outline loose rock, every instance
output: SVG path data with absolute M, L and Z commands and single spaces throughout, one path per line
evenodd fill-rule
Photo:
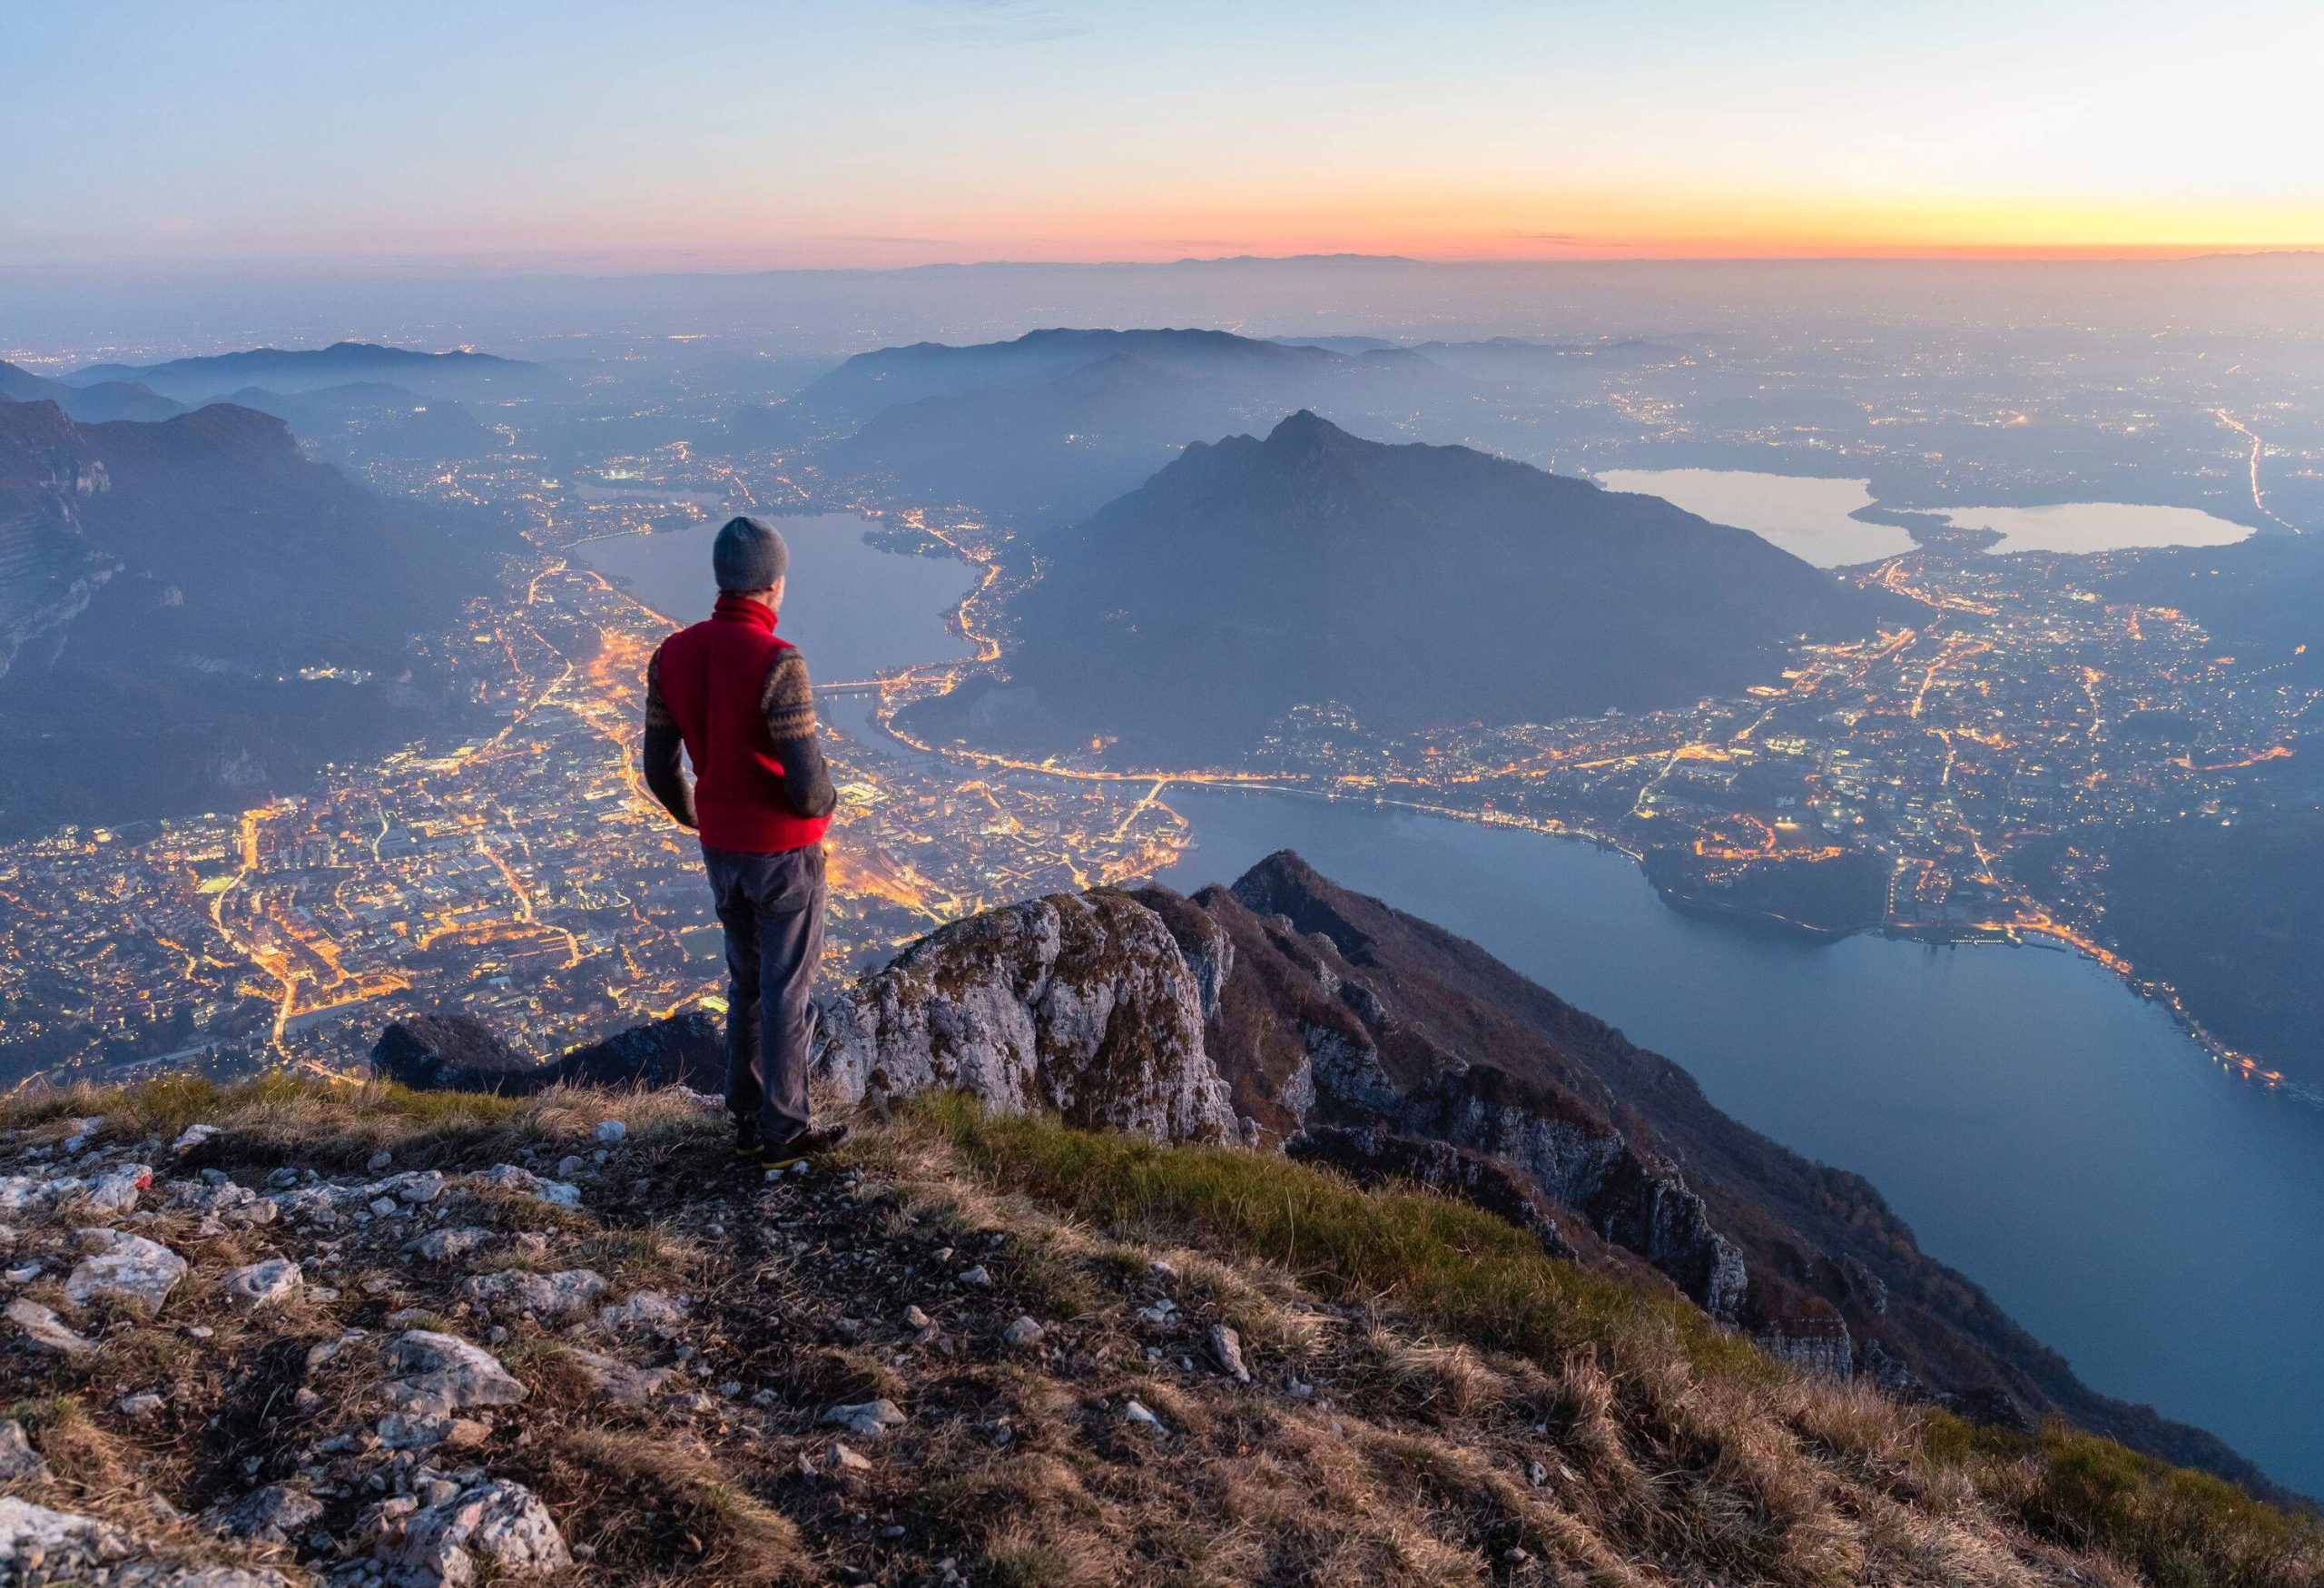
M 822 1420 L 824 1424 L 842 1426 L 862 1437 L 879 1438 L 890 1428 L 906 1422 L 906 1415 L 891 1400 L 881 1398 L 871 1402 L 834 1406 L 824 1413 Z
M 495 1580 L 541 1578 L 568 1566 L 573 1560 L 558 1528 L 536 1494 L 521 1484 L 496 1479 L 465 1489 L 450 1501 L 415 1511 L 374 1553 L 389 1568 L 389 1580 L 401 1588 L 465 1588 L 487 1573 Z
M 186 1262 L 163 1245 L 143 1237 L 123 1232 L 100 1229 L 82 1232 L 84 1238 L 100 1242 L 96 1254 L 83 1260 L 67 1278 L 65 1288 L 68 1300 L 76 1307 L 85 1307 L 100 1298 L 120 1299 L 143 1308 L 149 1317 L 158 1313 L 172 1287 L 187 1270 Z
M 1213 1324 L 1208 1330 L 1207 1344 L 1211 1355 L 1223 1372 L 1239 1383 L 1249 1384 L 1251 1376 L 1242 1353 L 1238 1330 L 1223 1324 Z
M 4 1316 L 21 1331 L 23 1337 L 40 1348 L 76 1356 L 95 1351 L 95 1343 L 66 1327 L 53 1309 L 23 1297 L 9 1302 Z
M 50 1475 L 46 1463 L 31 1446 L 20 1423 L 12 1418 L 0 1420 L 0 1483 L 45 1481 Z
M 271 1258 L 234 1270 L 227 1278 L 223 1287 L 231 1304 L 239 1309 L 248 1311 L 287 1299 L 298 1292 L 305 1279 L 299 1263 L 284 1258 Z
M 608 1287 L 607 1280 L 592 1270 L 576 1269 L 544 1275 L 514 1269 L 468 1277 L 461 1286 L 462 1293 L 496 1316 L 514 1317 L 528 1312 L 543 1321 L 560 1321 L 586 1311 Z

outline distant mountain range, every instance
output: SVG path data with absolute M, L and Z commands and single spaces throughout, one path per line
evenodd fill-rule
M 223 403 L 155 422 L 78 423 L 46 401 L 0 404 L 0 835 L 201 809 L 304 780 L 319 761 L 376 752 L 412 739 L 438 718 L 436 682 L 411 652 L 413 636 L 450 626 L 464 599 L 487 585 L 497 543 L 475 525 L 411 503 L 385 501 L 306 457 L 281 419 Z
M 6 361 L 0 361 L 0 401 L 15 403 L 48 401 L 56 403 L 69 418 L 83 422 L 100 422 L 114 419 L 156 420 L 185 411 L 185 405 L 157 393 L 147 385 L 123 380 L 100 380 L 84 387 L 38 375 Z
M 1464 414 L 1489 391 L 1464 374 L 1411 350 L 1388 347 L 1346 350 L 1258 340 L 1214 330 L 1055 330 L 1034 331 L 1012 341 L 967 346 L 922 343 L 860 354 L 804 390 L 790 408 L 837 437 L 827 465 L 838 476 L 875 478 L 912 498 L 963 502 L 1021 520 L 1051 523 L 1078 519 L 1143 481 L 1190 439 L 1262 425 L 1301 407 L 1367 429 L 1412 424 L 1422 405 L 1443 417 L 1428 439 L 1458 439 Z
M 387 382 L 431 397 L 524 399 L 556 390 L 564 385 L 563 378 L 540 365 L 465 350 L 432 352 L 353 341 L 340 341 L 321 349 L 298 350 L 266 348 L 137 366 L 112 363 L 91 365 L 65 376 L 65 384 L 84 388 L 103 383 L 134 382 L 190 405 L 208 401 L 252 386 L 288 394 L 359 382 Z
M 1018 637 L 1005 680 L 982 679 L 912 708 L 907 720 L 933 735 L 1052 753 L 1114 736 L 1126 755 L 1174 763 L 1223 761 L 1248 750 L 1297 705 L 1340 703 L 1369 728 L 1397 735 L 1436 723 L 1543 721 L 1578 714 L 1681 705 L 1771 678 L 1791 639 L 1867 635 L 1890 608 L 1745 531 L 1711 524 L 1657 498 L 1615 492 L 1466 449 L 1370 442 L 1305 410 L 1281 421 L 1264 440 L 1246 436 L 1188 447 L 1177 461 L 1079 526 L 1038 541 L 1045 572 L 1009 609 Z
M 1374 337 L 1275 338 L 1283 345 L 1313 347 L 1351 355 L 1386 351 L 1408 352 L 1477 381 L 1556 391 L 1591 389 L 1610 371 L 1667 365 L 1684 356 L 1680 348 L 1640 339 L 1556 345 L 1505 336 L 1481 340 L 1398 343 Z
M 301 439 L 315 444 L 327 458 L 354 460 L 389 458 L 431 461 L 466 460 L 487 456 L 500 449 L 503 440 L 456 399 L 430 397 L 398 385 L 369 380 L 286 393 L 252 386 L 232 392 L 221 400 L 281 418 Z

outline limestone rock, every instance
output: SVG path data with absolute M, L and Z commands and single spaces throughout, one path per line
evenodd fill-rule
M 599 1042 L 573 1050 L 542 1069 L 541 1084 L 566 1084 L 602 1087 L 658 1089 L 680 1084 L 711 1091 L 723 1091 L 726 1069 L 723 1025 L 707 1012 L 698 1009 L 625 1030 Z
M 1207 1331 L 1207 1344 L 1210 1354 L 1222 1371 L 1239 1383 L 1251 1383 L 1251 1376 L 1243 1356 L 1238 1330 L 1223 1324 L 1213 1324 Z
M 96 1350 L 95 1343 L 65 1326 L 53 1309 L 21 1296 L 9 1302 L 5 1315 L 24 1339 L 40 1348 L 74 1356 Z
M 271 1258 L 239 1268 L 228 1276 L 223 1287 L 231 1304 L 241 1310 L 251 1310 L 287 1299 L 297 1293 L 305 1280 L 300 1264 L 286 1258 Z
M 864 1438 L 880 1438 L 891 1427 L 901 1425 L 907 1420 L 906 1415 L 891 1400 L 881 1398 L 870 1402 L 835 1406 L 824 1412 L 822 1420 L 824 1425 L 840 1426 Z
M 565 1208 L 578 1208 L 581 1198 L 580 1188 L 567 1182 L 544 1178 L 516 1165 L 500 1164 L 476 1177 L 481 1184 L 528 1197 L 546 1205 Z
M 598 1326 L 616 1333 L 645 1333 L 670 1338 L 684 1325 L 685 1309 L 666 1295 L 655 1291 L 639 1291 L 622 1301 L 601 1307 L 596 1316 Z
M 152 1185 L 154 1174 L 150 1165 L 132 1163 L 114 1166 L 99 1174 L 83 1192 L 84 1208 L 92 1217 L 117 1218 L 134 1209 L 142 1192 Z
M 268 1484 L 230 1504 L 222 1504 L 203 1514 L 202 1521 L 213 1530 L 235 1536 L 279 1543 L 291 1538 L 324 1514 L 324 1506 L 300 1486 L 280 1483 Z
M 671 1368 L 642 1368 L 597 1353 L 576 1348 L 568 1348 L 568 1355 L 588 1378 L 594 1390 L 609 1401 L 631 1406 L 645 1406 L 659 1393 L 671 1376 Z
M 586 1269 L 566 1270 L 546 1275 L 514 1269 L 468 1277 L 460 1286 L 463 1294 L 496 1316 L 513 1317 L 527 1313 L 545 1322 L 560 1321 L 586 1311 L 608 1287 L 602 1276 Z
M 12 1497 L 0 1496 L 0 1582 L 25 1582 L 34 1570 L 44 1570 L 51 1581 L 72 1583 L 80 1568 L 102 1566 L 125 1558 L 135 1548 L 127 1535 L 93 1517 L 54 1510 Z
M 480 1227 L 460 1226 L 432 1230 L 404 1243 L 401 1249 L 435 1262 L 454 1261 L 489 1244 L 496 1238 L 493 1231 Z
M 45 1481 L 50 1474 L 46 1463 L 31 1446 L 21 1424 L 14 1418 L 0 1419 L 0 1484 Z
M 196 1123 L 187 1127 L 172 1143 L 172 1152 L 182 1155 L 189 1152 L 220 1134 L 220 1128 L 214 1124 Z
M 468 1407 L 512 1405 L 525 1400 L 527 1391 L 487 1351 L 457 1336 L 428 1330 L 409 1330 L 393 1339 L 385 1349 L 385 1365 L 391 1376 L 388 1388 L 390 1397 L 407 1415 L 440 1417 Z
M 907 1094 L 935 1088 L 964 1088 L 1000 1111 L 1054 1110 L 1077 1126 L 1122 1129 L 1165 1140 L 1218 1140 L 1232 1138 L 1236 1121 L 1226 1088 L 1204 1048 L 1202 989 L 1160 917 L 1124 894 L 1056 894 L 979 914 L 941 928 L 833 1001 L 819 1031 L 814 1065 L 851 1101 L 874 1090 Z
M 413 1512 L 395 1533 L 377 1547 L 374 1556 L 388 1566 L 389 1581 L 403 1588 L 465 1588 L 486 1578 L 497 1581 L 536 1579 L 547 1576 L 572 1563 L 572 1557 L 557 1526 L 537 1495 L 523 1484 L 505 1480 L 490 1480 L 469 1486 L 450 1500 Z
M 158 1313 L 171 1291 L 188 1268 L 184 1260 L 166 1247 L 146 1238 L 121 1231 L 100 1229 L 81 1231 L 84 1240 L 96 1242 L 96 1251 L 75 1267 L 65 1283 L 66 1297 L 76 1307 L 86 1307 L 102 1297 L 123 1301 L 142 1307 L 149 1317 Z

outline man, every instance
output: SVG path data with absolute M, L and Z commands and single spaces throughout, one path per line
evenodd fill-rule
M 806 667 L 796 647 L 774 633 L 787 578 L 788 547 L 772 526 L 740 516 L 724 524 L 714 544 L 713 565 L 719 593 L 712 617 L 668 637 L 656 650 L 647 671 L 644 769 L 646 785 L 679 824 L 697 831 L 724 935 L 730 981 L 727 1022 L 728 1106 L 735 1119 L 737 1161 L 785 1169 L 837 1142 L 845 1129 L 816 1132 L 811 1126 L 807 1078 L 814 1014 L 810 994 L 823 940 L 825 895 L 824 836 L 837 798 L 815 736 L 814 707 Z M 690 783 L 681 764 L 682 747 L 694 772 Z

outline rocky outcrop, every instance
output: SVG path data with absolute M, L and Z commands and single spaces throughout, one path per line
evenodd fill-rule
M 678 1085 L 714 1094 L 724 1092 L 725 1062 L 723 1025 L 709 1013 L 698 1009 L 633 1027 L 598 1042 L 574 1049 L 537 1071 L 535 1084 L 657 1088 Z
M 453 1013 L 411 1016 L 390 1024 L 374 1047 L 369 1060 L 376 1076 L 418 1090 L 503 1090 L 513 1078 L 532 1070 L 536 1066 L 516 1051 L 488 1026 L 469 1016 Z
M 1559 1226 L 1545 1199 L 1518 1173 L 1498 1160 L 1439 1141 L 1416 1139 L 1384 1129 L 1319 1126 L 1293 1138 L 1285 1146 L 1286 1155 L 1296 1160 L 1330 1167 L 1367 1186 L 1395 1180 L 1416 1184 L 1475 1205 L 1533 1233 L 1551 1256 L 1571 1259 L 1580 1255 Z
M 1620 1132 L 1548 1089 L 1527 1087 L 1497 1070 L 1482 1066 L 1443 1075 L 1403 1103 L 1398 1120 L 1407 1130 L 1498 1159 L 1531 1176 L 1553 1199 L 1583 1214 L 1600 1238 L 1641 1257 L 1715 1317 L 1732 1323 L 1738 1317 L 1749 1279 L 1742 1249 L 1714 1227 L 1703 1198 L 1689 1189 L 1675 1166 L 1636 1151 Z
M 1229 1093 L 1204 1047 L 1202 984 L 1158 915 L 1122 893 L 1057 894 L 975 916 L 940 929 L 827 1005 L 816 1049 L 815 1070 L 848 1099 L 960 1087 L 1002 1110 L 1049 1110 L 1078 1125 L 1121 1129 L 1170 1141 L 1223 1140 L 1237 1131 Z
M 631 1027 L 600 1041 L 572 1049 L 556 1060 L 537 1064 L 513 1050 L 487 1027 L 467 1015 L 447 1014 L 411 1017 L 390 1024 L 372 1049 L 371 1064 L 374 1075 L 420 1090 L 475 1090 L 509 1096 L 528 1095 L 556 1085 L 655 1089 L 675 1085 L 714 1093 L 724 1090 L 725 1066 L 723 1028 L 708 1012 L 698 1009 Z

